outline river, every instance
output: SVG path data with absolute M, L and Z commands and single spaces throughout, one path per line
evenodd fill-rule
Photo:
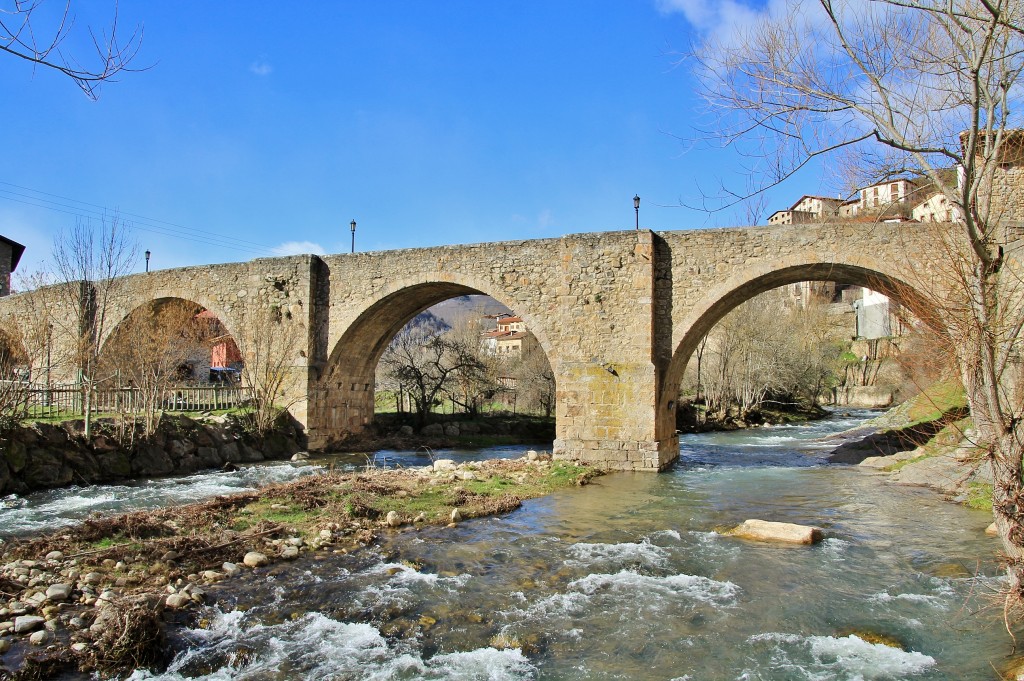
M 202 627 L 177 633 L 178 655 L 165 674 L 136 673 L 133 679 L 559 679 L 756 680 L 991 679 L 1010 647 L 993 594 L 998 590 L 997 542 L 982 533 L 991 515 L 944 502 L 932 491 L 891 485 L 855 467 L 824 465 L 822 436 L 854 425 L 866 415 L 858 413 L 812 424 L 682 437 L 680 462 L 665 474 L 613 474 L 588 486 L 529 501 L 510 515 L 461 523 L 456 527 L 392 533 L 370 551 L 316 560 L 310 556 L 279 567 L 257 579 L 229 582 L 212 590 L 219 603 L 203 614 Z M 735 540 L 718 532 L 750 517 L 817 525 L 825 529 L 827 540 L 813 547 L 786 547 Z M 278 479 L 307 473 L 310 467 L 260 466 L 251 480 L 214 474 L 161 485 L 215 488 L 248 486 L 260 475 Z M 0 522 L 45 523 L 37 511 L 47 503 L 41 496 L 0 511 Z M 901 648 L 867 642 L 853 633 L 881 635 L 899 642 Z M 387 453 L 393 463 L 424 463 L 412 454 Z M 52 495 L 49 515 L 57 517 L 61 502 Z M 79 513 L 88 493 L 57 493 L 79 498 Z M 335 465 L 360 465 L 343 457 Z

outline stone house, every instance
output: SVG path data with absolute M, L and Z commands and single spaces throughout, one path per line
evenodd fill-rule
M 914 206 L 911 213 L 912 219 L 919 222 L 952 222 L 960 217 L 958 209 L 949 202 L 945 194 L 941 192 L 936 192 L 931 194 Z
M 798 200 L 794 205 L 787 210 L 776 211 L 768 219 L 768 225 L 783 225 L 825 221 L 837 217 L 839 213 L 839 207 L 844 203 L 843 199 L 806 195 Z
M 481 344 L 484 351 L 491 355 L 522 355 L 524 343 L 530 334 L 528 333 L 525 322 L 520 317 L 512 315 L 497 315 L 496 320 L 496 325 L 493 330 L 485 331 L 481 334 Z
M 6 237 L 0 235 L 0 296 L 8 296 L 11 292 L 11 276 L 17 267 L 25 248 L 24 246 Z

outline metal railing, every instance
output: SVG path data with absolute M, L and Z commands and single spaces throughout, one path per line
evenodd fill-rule
M 0 390 L 13 399 L 8 400 L 12 405 L 16 403 L 23 408 L 19 410 L 31 418 L 41 418 L 57 416 L 63 414 L 84 414 L 85 388 L 80 384 L 44 385 L 10 381 L 0 381 Z M 168 388 L 162 391 L 158 401 L 158 410 L 178 412 L 223 410 L 242 406 L 253 398 L 251 388 L 238 386 L 191 386 Z M 144 409 L 146 401 L 142 390 L 128 387 L 119 389 L 93 388 L 91 398 L 91 410 L 95 413 L 141 413 Z

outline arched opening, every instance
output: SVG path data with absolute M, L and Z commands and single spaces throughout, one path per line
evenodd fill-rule
M 687 369 L 693 359 L 702 360 L 701 352 L 707 349 L 709 334 L 729 314 L 757 296 L 773 290 L 779 291 L 775 295 L 792 299 L 802 292 L 806 295 L 814 291 L 829 291 L 830 304 L 851 307 L 847 321 L 849 338 L 887 335 L 890 331 L 876 311 L 866 309 L 878 299 L 892 300 L 903 309 L 914 313 L 925 309 L 922 299 L 907 283 L 893 275 L 862 267 L 830 263 L 811 263 L 784 267 L 771 271 L 740 275 L 707 294 L 701 303 L 693 308 L 685 320 L 675 326 L 678 342 L 659 394 L 659 407 L 667 417 L 659 425 L 660 432 L 669 437 L 669 428 L 675 429 L 680 392 Z M 790 324 L 779 312 L 751 321 L 755 324 L 779 325 Z M 867 302 L 863 295 L 843 297 L 844 290 L 870 291 Z M 750 316 L 758 318 L 761 304 Z M 933 320 L 933 315 L 923 315 L 926 319 Z M 860 311 L 853 305 L 860 301 Z M 874 328 L 867 329 L 867 322 Z
M 554 373 L 549 362 L 544 330 L 536 327 L 530 310 L 517 308 L 470 285 L 447 282 L 429 282 L 404 287 L 372 303 L 350 324 L 335 345 L 313 394 L 314 398 L 310 407 L 310 438 L 316 447 L 329 448 L 347 435 L 360 432 L 375 421 L 381 426 L 401 423 L 426 434 L 454 433 L 435 422 L 474 419 L 487 412 L 514 413 L 519 416 L 534 409 L 550 422 L 553 439 Z
M 244 363 L 236 341 L 219 317 L 196 302 L 180 298 L 167 297 L 149 301 L 134 308 L 109 332 L 102 345 L 94 377 L 97 393 L 95 406 L 98 411 L 133 411 L 151 414 L 158 410 L 200 410 L 229 408 L 242 402 L 242 395 L 233 393 L 242 383 Z

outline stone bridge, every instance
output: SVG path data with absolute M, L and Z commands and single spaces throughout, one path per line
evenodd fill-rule
M 731 309 L 765 290 L 806 280 L 826 280 L 866 286 L 907 302 L 914 294 L 907 280 L 918 282 L 931 270 L 926 254 L 935 250 L 927 232 L 914 223 L 825 224 L 661 232 L 629 231 L 569 235 L 561 238 L 322 256 L 295 256 L 149 272 L 123 278 L 118 301 L 104 327 L 104 336 L 135 309 L 154 300 L 182 299 L 196 303 L 219 316 L 249 362 L 268 335 L 296 334 L 299 342 L 288 361 L 287 403 L 294 416 L 307 427 L 311 448 L 321 448 L 368 425 L 374 416 L 374 368 L 393 336 L 415 315 L 440 301 L 465 294 L 487 294 L 520 314 L 546 353 L 556 377 L 556 456 L 585 461 L 607 469 L 659 471 L 678 457 L 674 406 L 685 367 L 700 338 Z M 272 331 L 256 321 L 270 307 L 286 313 Z M 22 295 L 0 300 L 0 314 L 16 314 Z M 54 337 L 53 345 L 72 344 L 71 337 Z

